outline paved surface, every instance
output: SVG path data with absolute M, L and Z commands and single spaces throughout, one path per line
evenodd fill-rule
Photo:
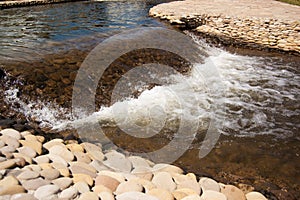
M 219 15 L 235 17 L 246 17 L 269 18 L 283 20 L 287 20 L 300 21 L 300 6 L 292 5 L 285 3 L 280 2 L 273 0 L 209 0 L 211 1 L 203 0 L 188 0 L 184 1 L 177 1 L 158 5 L 152 8 L 152 11 L 159 12 L 169 16 L 172 15 L 174 19 L 179 18 L 182 16 L 207 14 L 212 15 Z

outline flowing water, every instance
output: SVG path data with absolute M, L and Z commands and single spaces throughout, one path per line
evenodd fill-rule
M 88 52 L 100 42 L 123 29 L 139 27 L 167 26 L 146 16 L 151 5 L 142 1 L 134 2 L 80 2 L 4 10 L 0 10 L 0 47 L 0 67 L 14 78 L 2 78 L 3 101 L 1 111 L 4 117 L 23 117 L 43 128 L 53 128 L 60 130 L 84 127 L 88 124 L 99 123 L 107 129 L 107 134 L 114 143 L 127 151 L 138 149 L 144 153 L 164 145 L 180 135 L 175 133 L 183 116 L 188 117 L 187 122 L 196 121 L 197 129 L 193 135 L 194 142 L 186 147 L 181 145 L 171 148 L 187 150 L 175 163 L 200 175 L 208 173 L 220 180 L 231 183 L 240 182 L 253 185 L 259 190 L 265 190 L 278 197 L 285 189 L 295 198 L 299 198 L 300 164 L 299 154 L 300 150 L 300 105 L 299 101 L 300 87 L 299 58 L 294 56 L 257 52 L 253 55 L 243 55 L 231 53 L 223 49 L 211 46 L 191 33 L 186 33 L 202 52 L 199 56 L 203 62 L 193 64 L 188 72 L 177 75 L 162 77 L 165 81 L 166 85 L 155 85 L 144 89 L 144 82 L 125 81 L 127 87 L 134 85 L 139 94 L 120 99 L 112 104 L 105 103 L 105 99 L 97 102 L 97 111 L 89 116 L 72 116 L 71 111 L 72 86 L 78 69 Z M 202 159 L 198 157 L 202 142 L 212 122 L 215 129 L 221 136 L 211 152 Z M 156 133 L 164 126 L 169 126 L 158 136 L 151 139 L 134 141 L 134 137 L 139 137 L 138 133 L 145 132 L 144 137 Z M 214 79 L 208 80 L 202 75 L 214 73 Z M 174 58 L 167 56 L 165 59 L 173 63 Z M 139 129 L 135 130 L 131 125 L 138 125 Z M 123 133 L 131 132 L 131 137 L 127 136 Z M 121 127 L 116 131 L 116 124 Z M 145 128 L 150 124 L 152 129 Z M 154 72 L 148 75 L 154 76 Z

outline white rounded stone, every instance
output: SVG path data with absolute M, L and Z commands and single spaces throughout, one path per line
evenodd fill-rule
M 267 200 L 267 198 L 262 194 L 258 192 L 254 191 L 252 192 L 250 192 L 246 194 L 246 199 L 249 200 Z
M 227 197 L 223 194 L 222 193 L 211 190 L 205 190 L 201 196 L 202 199 L 205 200 L 227 200 Z
M 219 192 L 220 191 L 220 187 L 218 183 L 214 180 L 210 178 L 202 177 L 201 179 L 200 177 L 199 184 L 200 186 L 203 191 L 207 190 L 211 190 Z
M 128 180 L 130 181 L 123 182 L 119 184 L 115 192 L 116 196 L 117 195 L 127 192 L 133 191 L 142 192 L 143 190 L 143 186 L 139 183 L 138 182 L 133 180 Z
M 172 176 L 167 172 L 157 172 L 159 173 L 155 173 L 153 177 L 152 182 L 153 183 L 158 187 L 156 188 L 161 188 L 167 190 L 171 192 L 175 190 L 176 189 L 176 185 L 173 181 Z
M 106 159 L 107 160 L 103 161 L 104 165 L 117 171 L 127 172 L 127 173 L 131 172 L 132 166 L 131 162 L 122 154 L 118 152 L 113 150 L 105 154 Z
M 73 153 L 68 150 L 65 146 L 57 145 L 52 146 L 49 150 L 49 154 L 53 154 L 57 155 L 61 157 L 66 161 L 71 161 L 75 158 L 74 157 Z
M 59 198 L 66 199 L 75 199 L 78 193 L 77 189 L 74 187 L 70 187 L 68 188 L 63 190 L 58 196 Z
M 39 172 L 27 170 L 25 171 L 24 171 L 17 176 L 17 179 L 20 180 L 25 180 L 34 179 L 38 177 L 39 177 L 40 173 L 39 175 Z
M 21 138 L 21 135 L 19 131 L 16 130 L 11 128 L 6 128 L 8 129 L 4 129 L 0 131 L 0 132 L 2 135 L 6 135 L 14 138 L 18 140 L 22 139 Z
M 59 191 L 59 187 L 55 185 L 46 185 L 39 187 L 34 193 L 34 197 L 38 199 L 44 199 L 52 195 L 57 193 Z

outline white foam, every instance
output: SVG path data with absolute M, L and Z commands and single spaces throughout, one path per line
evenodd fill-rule
M 191 35 L 200 48 L 205 51 L 208 55 L 203 64 L 195 64 L 189 76 L 185 77 L 181 76 L 172 76 L 172 84 L 161 86 L 157 86 L 149 90 L 145 90 L 137 99 L 131 98 L 116 103 L 110 107 L 103 107 L 97 112 L 90 116 L 82 116 L 82 118 L 71 121 L 67 121 L 72 118 L 68 111 L 53 104 L 48 104 L 40 101 L 27 104 L 21 101 L 16 95 L 17 89 L 6 91 L 6 100 L 11 103 L 19 102 L 20 106 L 20 111 L 30 118 L 36 118 L 44 125 L 50 126 L 60 130 L 72 127 L 78 127 L 87 123 L 94 123 L 99 122 L 113 125 L 117 122 L 120 124 L 137 124 L 143 126 L 148 124 L 152 121 L 157 122 L 157 127 L 162 126 L 158 122 L 172 120 L 182 117 L 183 113 L 191 121 L 198 120 L 200 125 L 203 125 L 207 119 L 213 116 L 216 121 L 216 125 L 219 131 L 224 134 L 233 134 L 237 136 L 253 136 L 261 134 L 270 134 L 282 137 L 294 135 L 293 127 L 300 126 L 291 122 L 287 124 L 288 118 L 294 117 L 295 118 L 300 115 L 300 110 L 283 106 L 288 100 L 299 106 L 298 100 L 300 92 L 300 78 L 298 74 L 289 69 L 289 66 L 282 66 L 271 60 L 271 61 L 261 57 L 251 57 L 232 54 L 218 48 L 209 46 L 203 40 L 198 40 L 195 36 Z M 208 79 L 205 75 L 216 72 L 210 70 L 211 64 L 214 64 L 220 76 L 212 76 Z M 281 118 L 286 118 L 286 121 L 280 121 Z

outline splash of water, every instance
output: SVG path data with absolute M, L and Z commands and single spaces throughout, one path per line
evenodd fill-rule
M 188 77 L 178 76 L 174 76 L 172 84 L 161 86 L 156 86 L 150 90 L 146 90 L 137 98 L 132 98 L 117 102 L 110 107 L 103 107 L 97 112 L 90 116 L 83 116 L 79 119 L 73 119 L 70 113 L 56 105 L 39 101 L 26 103 L 16 96 L 18 90 L 14 89 L 5 92 L 6 101 L 12 103 L 17 103 L 21 105 L 18 109 L 28 117 L 38 119 L 42 126 L 48 126 L 60 130 L 79 127 L 83 124 L 99 122 L 103 124 L 114 125 L 116 121 L 116 115 L 119 119 L 128 117 L 116 112 L 116 107 L 129 106 L 131 120 L 143 124 L 149 120 L 148 112 L 155 105 L 162 107 L 166 115 L 164 116 L 158 111 L 151 116 L 157 116 L 157 118 L 165 117 L 172 120 L 182 113 L 187 113 L 194 119 L 198 119 L 200 124 L 206 122 L 204 121 L 214 113 L 220 133 L 238 136 L 246 136 L 250 137 L 261 134 L 271 134 L 280 137 L 294 136 L 299 128 L 300 105 L 298 101 L 300 92 L 300 75 L 290 66 L 281 64 L 262 57 L 251 57 L 232 54 L 218 48 L 209 46 L 204 41 L 200 40 L 194 35 L 190 35 L 199 46 L 202 49 L 209 55 L 203 64 L 195 64 Z M 211 85 L 214 82 L 207 82 L 203 81 L 203 69 L 208 69 L 209 62 L 212 62 L 217 68 L 222 79 L 223 87 L 219 90 L 210 90 L 207 84 Z M 211 109 L 211 105 L 217 103 L 219 109 Z M 178 96 L 184 104 L 178 107 Z M 175 96 L 167 91 L 175 91 Z M 193 87 L 187 87 L 186 82 Z

